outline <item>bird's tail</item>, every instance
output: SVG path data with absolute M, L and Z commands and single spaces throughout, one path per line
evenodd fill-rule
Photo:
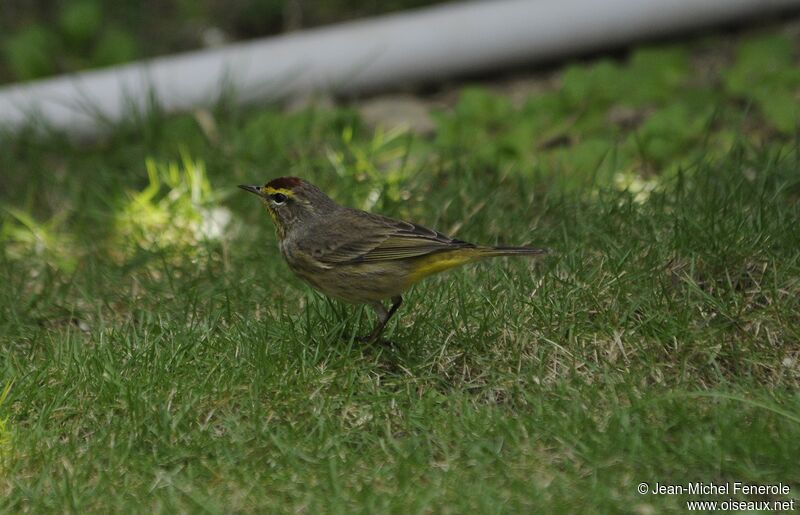
M 528 247 L 519 247 L 501 246 L 499 247 L 479 247 L 478 249 L 480 257 L 491 257 L 506 256 L 523 255 L 532 256 L 545 254 L 549 253 L 549 249 Z
M 409 284 L 413 284 L 422 278 L 457 266 L 491 257 L 522 255 L 529 256 L 541 255 L 547 253 L 547 249 L 527 247 L 491 247 L 476 246 L 472 247 L 462 248 L 449 251 L 433 253 L 423 257 L 416 263 L 416 267 L 409 278 Z

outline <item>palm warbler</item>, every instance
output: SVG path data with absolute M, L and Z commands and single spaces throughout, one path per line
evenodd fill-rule
M 481 259 L 498 256 L 544 254 L 546 249 L 523 247 L 498 247 L 482 246 L 451 238 L 439 232 L 411 223 L 340 206 L 313 184 L 297 177 L 280 177 L 262 186 L 244 185 L 238 186 L 260 197 L 275 224 L 281 253 L 294 273 L 313 287 L 326 295 L 350 303 L 371 305 L 377 314 L 378 322 L 372 332 L 361 340 L 372 343 L 377 339 L 402 302 L 401 294 L 426 276 Z M 388 311 L 382 302 L 390 298 L 392 303 Z

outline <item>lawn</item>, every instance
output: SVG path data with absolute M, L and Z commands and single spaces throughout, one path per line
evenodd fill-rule
M 461 87 L 451 105 L 434 109 L 435 135 L 368 127 L 354 106 L 310 107 L 289 112 L 276 105 L 241 110 L 224 103 L 207 112 L 170 116 L 155 112 L 114 128 L 108 137 L 89 145 L 70 142 L 64 134 L 4 134 L 0 140 L 0 423 L 0 511 L 93 511 L 552 512 L 594 511 L 647 513 L 685 509 L 687 499 L 800 500 L 800 155 L 796 100 L 800 85 L 796 34 L 776 26 L 766 30 L 635 49 L 628 55 L 569 64 L 553 72 L 521 100 L 486 82 Z M 411 220 L 477 243 L 543 245 L 555 251 L 543 260 L 500 259 L 433 277 L 412 290 L 385 334 L 392 344 L 364 346 L 354 339 L 372 326 L 372 311 L 327 300 L 295 279 L 280 257 L 270 219 L 254 198 L 235 186 L 281 176 L 296 175 L 311 180 L 341 203 Z M 735 482 L 789 485 L 789 495 L 641 495 L 637 486 Z

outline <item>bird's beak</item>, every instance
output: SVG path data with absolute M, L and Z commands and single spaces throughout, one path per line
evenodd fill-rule
M 260 186 L 250 185 L 238 185 L 238 187 L 244 190 L 255 194 L 261 196 L 260 190 Z

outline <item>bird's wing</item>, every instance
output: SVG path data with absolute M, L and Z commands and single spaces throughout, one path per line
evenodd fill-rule
M 312 251 L 314 258 L 324 264 L 335 264 L 405 259 L 429 254 L 440 251 L 476 247 L 473 244 L 451 238 L 441 233 L 415 224 L 356 211 L 356 215 L 348 226 L 326 231 L 331 237 L 327 246 L 322 248 L 318 243 Z

